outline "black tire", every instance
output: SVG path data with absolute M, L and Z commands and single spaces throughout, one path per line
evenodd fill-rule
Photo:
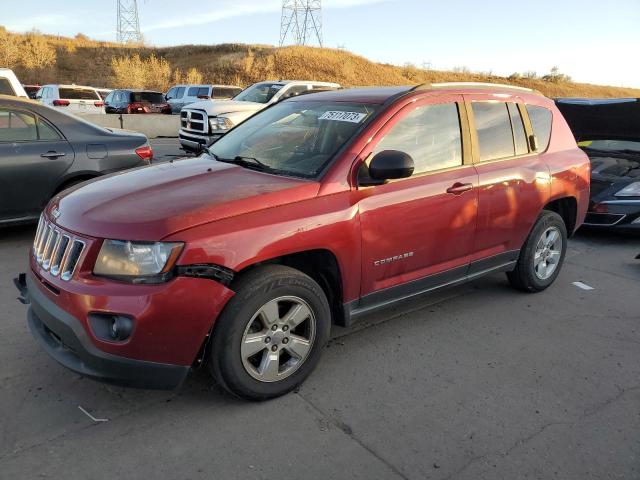
M 244 399 L 260 401 L 284 395 L 299 386 L 310 374 L 317 364 L 330 335 L 331 323 L 331 312 L 326 296 L 321 288 L 313 279 L 301 272 L 289 267 L 278 265 L 267 265 L 251 271 L 239 279 L 233 287 L 236 294 L 229 302 L 215 324 L 212 337 L 209 368 L 215 380 L 229 392 Z M 258 380 L 247 371 L 241 353 L 243 338 L 251 320 L 263 306 L 272 300 L 292 296 L 302 299 L 310 309 L 315 319 L 315 331 L 311 345 L 306 357 L 290 375 L 280 380 L 268 382 Z
M 507 273 L 508 280 L 513 287 L 522 291 L 532 293 L 543 291 L 553 283 L 559 274 L 564 261 L 568 241 L 567 228 L 561 216 L 554 212 L 544 210 L 538 218 L 520 253 L 518 261 L 514 270 Z M 536 273 L 534 266 L 534 259 L 536 251 L 536 247 L 543 234 L 551 227 L 555 227 L 559 231 L 562 244 L 560 255 L 557 266 L 551 275 L 547 278 L 540 278 Z

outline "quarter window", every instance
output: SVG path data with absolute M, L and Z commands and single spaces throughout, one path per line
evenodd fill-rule
M 507 103 L 511 121 L 515 146 L 515 154 L 519 155 L 528 154 L 528 149 L 526 135 L 520 111 L 515 103 Z
M 544 151 L 548 148 L 551 133 L 552 121 L 552 112 L 548 109 L 544 107 L 529 105 L 525 105 L 532 125 L 533 131 L 537 138 L 538 146 L 538 151 Z
M 462 152 L 460 122 L 457 104 L 451 103 L 449 104 L 438 104 L 419 107 L 398 121 L 377 145 L 374 154 L 386 150 L 397 150 L 407 153 L 413 158 L 415 165 L 414 174 L 418 174 L 441 169 L 454 167 L 462 165 Z
M 15 92 L 11 84 L 8 79 L 4 78 L 0 78 L 0 94 L 14 96 Z
M 472 106 L 478 138 L 480 154 L 480 161 L 487 161 L 510 157 L 514 155 L 514 143 L 510 118 L 506 103 L 500 102 L 472 102 Z
M 62 138 L 55 129 L 47 123 L 40 118 L 37 119 L 38 139 L 41 140 L 58 140 Z

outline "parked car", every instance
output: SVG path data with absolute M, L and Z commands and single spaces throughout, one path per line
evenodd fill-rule
M 181 128 L 179 132 L 179 140 L 183 149 L 198 153 L 232 128 L 259 111 L 279 101 L 298 95 L 315 91 L 336 90 L 341 86 L 335 83 L 308 81 L 268 81 L 254 84 L 229 101 L 221 101 L 215 102 L 203 101 L 189 105 L 181 110 Z
M 105 98 L 105 113 L 135 114 L 160 113 L 165 114 L 171 114 L 171 106 L 165 101 L 163 93 L 159 92 L 144 90 L 114 90 Z
M 178 85 L 171 88 L 167 93 L 165 97 L 172 109 L 172 113 L 179 113 L 182 108 L 187 105 L 204 100 L 223 100 L 233 98 L 242 91 L 242 87 L 225 85 Z
M 47 202 L 57 193 L 80 182 L 108 173 L 149 164 L 153 153 L 144 134 L 115 132 L 91 124 L 57 109 L 50 108 L 30 100 L 0 95 L 0 226 L 11 224 L 36 221 Z
M 98 114 L 105 113 L 104 106 L 104 102 L 94 87 L 71 85 L 57 85 L 49 84 L 40 88 L 36 95 L 36 100 L 47 106 L 64 109 L 70 113 Z
M 11 69 L 4 68 L 0 68 L 0 95 L 7 95 L 28 98 L 28 96 L 21 84 L 14 73 Z
M 40 219 L 30 259 L 30 271 L 16 283 L 31 302 L 27 319 L 33 334 L 49 354 L 68 368 L 95 379 L 128 385 L 164 388 L 179 386 L 193 365 L 207 364 L 215 379 L 226 389 L 243 398 L 261 400 L 281 395 L 297 387 L 316 367 L 333 323 L 347 326 L 363 315 L 414 296 L 497 272 L 505 272 L 513 287 L 530 293 L 549 288 L 561 270 L 569 236 L 583 223 L 589 196 L 589 161 L 552 101 L 531 90 L 497 85 L 439 84 L 422 86 L 347 90 L 292 97 L 255 115 L 226 134 L 199 157 L 115 175 L 54 197 Z M 530 112 L 548 111 L 547 121 L 531 123 Z
M 40 88 L 41 88 L 40 85 L 22 85 L 29 99 L 36 99 L 36 95 Z
M 110 93 L 114 90 L 110 89 L 102 88 L 96 88 L 96 90 L 100 96 L 103 101 L 104 101 L 109 94 Z
M 587 154 L 591 161 L 591 201 L 585 222 L 587 226 L 601 228 L 640 232 L 640 98 L 621 99 L 559 99 L 555 102 L 569 124 L 579 145 Z

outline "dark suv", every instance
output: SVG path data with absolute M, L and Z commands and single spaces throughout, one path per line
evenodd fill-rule
M 583 222 L 589 199 L 589 161 L 552 101 L 531 90 L 495 85 L 441 84 L 417 87 L 362 89 L 319 93 L 278 102 L 229 131 L 198 158 L 140 169 L 95 182 L 55 198 L 42 216 L 31 253 L 30 270 L 19 286 L 31 302 L 27 321 L 38 342 L 60 363 L 91 378 L 128 385 L 167 388 L 179 386 L 193 365 L 206 364 L 217 381 L 232 393 L 248 399 L 267 399 L 293 390 L 316 366 L 333 324 L 348 325 L 367 313 L 414 296 L 496 272 L 506 272 L 512 286 L 529 293 L 549 288 L 560 272 L 569 237 Z
M 109 93 L 105 99 L 105 109 L 106 113 L 131 114 L 146 114 L 150 113 L 167 114 L 171 114 L 171 108 L 165 99 L 164 95 L 160 92 L 144 90 L 114 90 Z

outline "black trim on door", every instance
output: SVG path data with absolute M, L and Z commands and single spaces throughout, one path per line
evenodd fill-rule
M 491 273 L 513 270 L 519 257 L 520 250 L 513 250 L 473 262 L 469 265 L 462 266 L 415 280 L 410 282 L 367 294 L 359 299 L 343 304 L 343 319 L 339 323 L 343 326 L 350 326 L 358 317 L 386 307 L 399 301 L 441 289 L 461 284 Z

